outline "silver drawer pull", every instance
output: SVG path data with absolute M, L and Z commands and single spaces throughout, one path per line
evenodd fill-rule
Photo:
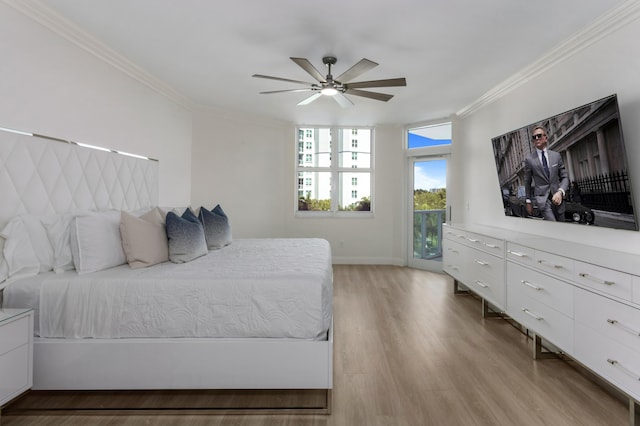
M 523 253 L 516 252 L 514 251 L 508 250 L 508 254 L 509 253 L 515 256 L 520 257 L 527 257 L 527 255 Z
M 480 281 L 476 280 L 475 283 L 479 286 L 483 288 L 487 288 L 490 286 Z
M 622 371 L 629 376 L 630 376 L 636 380 L 640 381 L 640 376 L 627 368 L 620 363 L 619 361 L 611 359 L 607 359 L 607 362 L 614 366 L 618 368 Z
M 478 243 L 479 241 L 480 240 L 469 238 L 466 239 L 471 242 Z
M 540 291 L 544 289 L 541 287 L 539 287 L 525 280 L 521 280 L 521 283 L 532 288 L 537 291 Z
M 494 244 L 486 243 L 484 243 L 484 245 L 490 248 L 498 248 L 500 247 Z
M 539 321 L 544 319 L 541 317 L 537 315 L 525 308 L 522 308 L 522 311 L 528 315 Z
M 625 331 L 635 336 L 639 336 L 640 338 L 640 332 L 624 324 L 623 324 L 616 320 L 612 319 L 607 319 L 607 322 L 612 325 L 618 326 L 619 327 Z
M 561 265 L 555 264 L 551 264 L 548 262 L 544 260 L 537 260 L 538 264 L 545 265 L 549 265 L 553 267 L 554 268 L 563 268 L 563 266 Z
M 580 278 L 581 277 L 590 279 L 590 280 L 605 284 L 610 286 L 615 284 L 615 282 L 613 281 L 608 280 L 604 280 L 594 276 L 592 276 L 587 273 L 579 273 Z
M 481 261 L 482 260 L 474 259 L 474 263 L 475 262 L 480 265 L 483 266 L 489 266 L 489 263 Z
M 457 237 L 460 238 L 466 238 L 465 235 L 459 234 L 457 234 Z

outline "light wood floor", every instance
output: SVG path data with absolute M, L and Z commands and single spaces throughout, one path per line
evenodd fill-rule
M 24 415 L 2 414 L 2 426 L 33 425 L 268 425 L 276 426 L 359 425 L 510 425 L 624 425 L 628 423 L 627 405 L 608 393 L 565 361 L 554 359 L 534 361 L 531 355 L 531 340 L 506 321 L 499 319 L 482 319 L 480 301 L 471 295 L 453 295 L 451 279 L 445 276 L 417 270 L 390 266 L 336 265 L 334 271 L 334 321 L 335 327 L 333 411 L 331 415 L 150 415 L 142 414 L 118 416 L 107 414 Z

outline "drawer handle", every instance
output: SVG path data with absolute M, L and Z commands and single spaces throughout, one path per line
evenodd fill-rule
M 635 336 L 639 336 L 640 338 L 640 332 L 624 324 L 623 324 L 616 320 L 612 319 L 607 319 L 607 322 L 612 325 L 616 325 L 625 331 Z
M 500 247 L 494 244 L 486 243 L 484 243 L 484 245 L 490 248 L 498 248 Z
M 541 287 L 539 287 L 525 280 L 521 280 L 521 283 L 532 288 L 537 291 L 540 291 L 544 289 Z
M 545 265 L 549 264 L 554 268 L 563 268 L 563 266 L 561 265 L 555 264 L 551 264 L 548 262 L 544 260 L 538 260 L 537 262 L 542 265 Z
M 490 266 L 489 263 L 481 261 L 482 260 L 474 259 L 474 263 L 475 262 L 480 265 L 483 266 Z
M 615 282 L 613 281 L 600 279 L 600 278 L 592 276 L 587 273 L 579 273 L 580 278 L 581 277 L 590 279 L 597 282 L 605 284 L 610 286 L 615 284 Z
M 478 280 L 476 280 L 475 283 L 479 286 L 483 288 L 487 288 L 490 286 Z
M 544 319 L 541 317 L 528 310 L 527 308 L 522 308 L 522 311 L 528 315 L 539 321 Z
M 467 238 L 467 240 L 474 243 L 478 243 L 479 241 L 480 240 L 469 238 Z
M 520 257 L 527 257 L 527 255 L 523 253 L 516 252 L 514 251 L 508 250 L 508 254 L 509 253 L 515 256 Z
M 607 362 L 616 367 L 617 367 L 629 376 L 630 376 L 636 380 L 640 381 L 640 376 L 637 374 L 633 372 L 621 364 L 619 361 L 611 359 L 607 359 Z

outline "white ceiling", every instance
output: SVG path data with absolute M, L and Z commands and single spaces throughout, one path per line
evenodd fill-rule
M 619 0 L 386 0 L 325 0 L 313 2 L 306 0 L 42 0 L 41 2 L 178 92 L 195 104 L 304 124 L 370 125 L 384 123 L 413 123 L 449 116 L 477 100 L 484 94 L 623 2 Z M 335 55 L 339 60 L 332 70 L 335 77 L 364 57 L 380 65 L 358 77 L 357 81 L 407 77 L 407 87 L 366 89 L 395 95 L 388 103 L 350 95 L 355 105 L 346 110 L 329 98 L 323 97 L 306 106 L 295 105 L 309 93 L 257 94 L 261 91 L 301 88 L 305 86 L 250 77 L 255 73 L 297 80 L 314 81 L 288 57 L 306 57 L 325 75 L 322 56 Z

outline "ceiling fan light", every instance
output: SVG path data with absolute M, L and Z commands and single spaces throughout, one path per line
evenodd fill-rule
M 329 96 L 333 96 L 337 94 L 338 92 L 339 91 L 335 88 L 331 87 L 326 87 L 321 90 L 322 95 Z

